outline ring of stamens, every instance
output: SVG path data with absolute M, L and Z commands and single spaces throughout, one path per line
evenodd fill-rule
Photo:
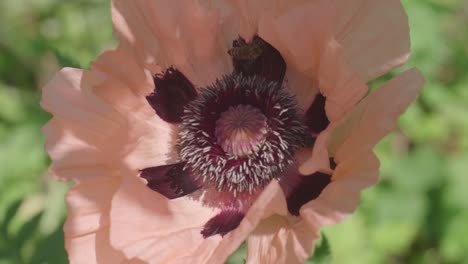
M 186 169 L 192 171 L 196 179 L 207 185 L 213 186 L 219 191 L 231 192 L 234 196 L 238 193 L 252 192 L 267 185 L 272 179 L 276 178 L 294 162 L 294 154 L 304 141 L 308 132 L 302 118 L 298 113 L 295 99 L 286 88 L 275 82 L 269 82 L 262 78 L 249 77 L 233 74 L 226 77 L 201 91 L 200 95 L 185 107 L 179 138 L 179 156 L 186 164 Z

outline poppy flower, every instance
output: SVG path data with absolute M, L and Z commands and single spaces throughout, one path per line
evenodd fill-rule
M 66 197 L 69 212 L 64 228 L 70 263 L 222 263 L 247 239 L 249 263 L 302 263 L 310 256 L 321 227 L 339 222 L 358 206 L 360 190 L 377 183 L 379 163 L 372 150 L 373 146 L 392 129 L 398 117 L 417 96 L 424 80 L 417 69 L 405 71 L 368 96 L 367 82 L 404 63 L 409 55 L 409 32 L 407 18 L 399 1 L 368 0 L 261 1 L 113 0 L 112 17 L 119 44 L 116 49 L 105 52 L 86 70 L 64 68 L 43 90 L 42 106 L 54 116 L 43 129 L 47 139 L 46 148 L 52 160 L 50 172 L 60 179 L 76 181 Z

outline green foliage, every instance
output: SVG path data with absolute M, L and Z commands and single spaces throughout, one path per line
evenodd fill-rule
M 0 82 L 0 264 L 41 263 L 66 263 L 67 259 L 64 247 L 62 227 L 65 215 L 64 197 L 68 184 L 55 182 L 47 173 L 48 159 L 44 149 L 44 139 L 40 130 L 50 116 L 39 107 L 40 95 L 40 87 L 46 82 L 63 66 L 72 66 L 86 68 L 99 51 L 112 44 L 112 30 L 110 25 L 109 4 L 105 1 L 78 1 L 38 0 L 34 1 L 18 0 L 1 0 L 0 6 Z M 107 26 L 97 31 L 95 25 L 105 22 Z
M 468 184 L 468 78 L 465 73 L 468 68 L 468 2 L 464 0 L 403 0 L 410 17 L 413 53 L 408 66 L 395 72 L 417 65 L 426 75 L 427 83 L 421 96 L 401 119 L 398 129 L 379 144 L 376 149 L 382 165 L 380 184 L 364 192 L 361 206 L 353 216 L 339 225 L 325 228 L 313 256 L 307 263 L 468 263 L 468 193 L 465 188 Z M 67 263 L 62 228 L 66 209 L 63 200 L 68 184 L 55 182 L 47 173 L 48 159 L 43 149 L 44 141 L 40 129 L 49 117 L 39 106 L 40 88 L 62 66 L 88 68 L 89 62 L 113 42 L 108 0 L 80 0 L 70 1 L 48 0 L 1 0 L 0 5 L 0 127 L 0 264 L 33 263 Z M 227 263 L 244 263 L 246 248 L 244 244 Z M 392 74 L 372 83 L 374 87 L 379 85 Z

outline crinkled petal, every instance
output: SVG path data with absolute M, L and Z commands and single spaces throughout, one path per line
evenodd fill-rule
M 340 119 L 363 97 L 368 90 L 367 86 L 348 64 L 340 46 L 334 39 L 333 32 L 336 15 L 335 7 L 328 1 L 322 0 L 299 4 L 280 17 L 266 13 L 259 22 L 259 35 L 268 42 L 278 49 L 283 56 L 288 66 L 286 77 L 289 87 L 297 96 L 299 107 L 307 112 L 319 90 L 326 98 L 326 111 L 328 119 L 332 122 Z
M 365 149 L 369 150 L 373 148 L 377 142 L 393 129 L 398 118 L 417 97 L 424 84 L 424 78 L 418 69 L 413 68 L 399 75 L 386 83 L 381 87 L 361 101 L 351 113 L 344 124 L 334 132 L 333 139 L 331 142 L 330 152 L 338 163 L 345 157 L 349 157 Z
M 304 205 L 300 211 L 300 215 L 311 225 L 317 228 L 338 223 L 354 211 L 359 204 L 360 195 L 360 191 L 365 188 L 377 183 L 379 172 L 379 164 L 378 160 L 370 150 L 369 152 L 357 154 L 338 164 L 332 178 L 332 182 L 328 185 L 318 198 Z
M 43 128 L 46 139 L 46 149 L 52 159 L 51 174 L 63 179 L 79 179 L 78 170 L 101 165 L 114 157 L 112 149 L 115 149 L 115 144 L 109 144 L 110 140 L 118 138 L 120 134 L 114 132 L 125 126 L 125 120 L 111 107 L 92 93 L 91 88 L 83 78 L 83 71 L 74 69 L 65 68 L 44 88 L 41 104 L 45 110 L 53 114 L 54 118 Z
M 98 59 L 91 64 L 92 71 L 87 73 L 87 78 L 93 81 L 93 90 L 95 94 L 110 104 L 119 111 L 125 114 L 129 114 L 149 107 L 146 102 L 145 96 L 151 94 L 154 89 L 153 74 L 150 70 L 146 69 L 139 65 L 135 58 L 120 46 L 115 50 L 107 51 L 100 55 Z M 158 68 L 158 72 L 162 71 L 162 68 Z
M 238 21 L 237 28 L 238 34 L 245 39 L 249 41 L 257 34 L 258 34 L 260 21 L 266 13 L 271 13 L 277 16 L 282 15 L 289 11 L 293 8 L 307 1 L 308 0 L 259 0 L 255 1 L 243 0 L 228 0 L 225 2 L 233 2 L 232 6 L 233 12 L 235 16 Z
M 248 239 L 249 248 L 248 259 L 248 263 L 303 263 L 312 253 L 314 243 L 319 237 L 318 232 L 321 227 L 339 222 L 348 215 L 355 210 L 359 202 L 360 190 L 371 185 L 376 183 L 378 174 L 379 164 L 377 159 L 372 152 L 368 152 L 368 156 L 364 156 L 358 155 L 339 164 L 333 176 L 332 182 L 323 190 L 319 197 L 304 205 L 300 210 L 300 220 L 283 217 L 272 217 L 261 223 Z
M 168 200 L 163 196 L 150 190 L 139 180 L 126 177 L 112 201 L 111 216 L 111 243 L 114 247 L 123 251 L 128 258 L 138 258 L 149 263 L 207 263 L 223 263 L 240 245 L 255 228 L 261 220 L 276 214 L 286 216 L 287 208 L 284 196 L 281 189 L 276 181 L 269 185 L 252 206 L 238 227 L 224 236 L 216 235 L 204 239 L 201 233 L 206 223 L 219 212 L 207 207 L 192 198 L 184 197 L 172 200 Z
M 248 247 L 247 263 L 250 264 L 260 263 L 265 264 L 298 264 L 303 263 L 310 255 L 313 249 L 314 241 L 318 239 L 318 230 L 313 228 L 304 221 L 294 222 L 295 220 L 288 219 L 284 217 L 274 216 L 263 220 L 249 237 L 247 241 Z
M 342 48 L 336 41 L 330 41 L 321 55 L 320 65 L 317 73 L 318 79 L 318 85 L 321 92 L 326 98 L 326 104 L 325 108 L 328 119 L 332 122 L 335 122 L 343 118 L 368 91 L 368 87 L 364 82 L 348 64 L 342 52 Z
M 271 11 L 274 7 L 276 5 L 276 1 L 266 0 L 255 1 L 241 0 L 234 0 L 235 13 L 234 14 L 237 21 L 238 19 L 238 26 L 237 30 L 239 35 L 244 38 L 249 43 L 258 32 L 258 27 L 259 21 L 264 12 Z
M 65 245 L 67 250 L 70 263 L 84 264 L 93 263 L 126 263 L 124 255 L 110 246 L 109 237 L 109 209 L 111 198 L 118 185 L 118 178 L 114 177 L 109 177 L 111 173 L 109 170 L 100 169 L 96 169 L 88 172 L 88 180 L 81 182 L 74 186 L 68 191 L 66 200 L 69 212 L 64 228 L 65 236 Z
M 306 149 L 301 152 L 300 165 L 299 169 L 302 174 L 306 175 L 319 170 L 323 170 L 328 171 L 327 158 L 331 156 L 336 158 L 338 149 L 345 140 L 350 137 L 349 133 L 353 133 L 353 139 L 348 139 L 347 144 L 342 148 L 341 152 L 345 152 L 348 157 L 363 148 L 372 149 L 379 140 L 391 131 L 397 119 L 410 103 L 414 101 L 423 85 L 424 79 L 420 72 L 416 69 L 412 69 L 399 75 L 395 78 L 388 82 L 381 88 L 364 99 L 356 106 L 346 119 L 339 120 L 336 122 L 332 122 L 326 130 L 320 134 L 313 149 Z M 373 111 L 368 110 L 370 104 L 372 107 Z M 307 156 L 308 153 L 314 153 L 311 155 Z
M 112 130 L 116 130 L 125 121 L 109 105 L 92 93 L 92 88 L 81 70 L 69 68 L 63 68 L 43 89 L 41 106 L 47 111 L 57 117 L 80 128 L 78 135 L 85 140 L 96 144 L 111 136 Z
M 298 226 L 303 225 L 308 228 L 296 233 L 297 224 L 291 224 L 284 218 L 277 218 L 261 229 L 256 230 L 249 239 L 249 259 L 254 263 L 300 263 L 306 259 L 308 253 L 317 237 L 316 232 L 324 226 L 335 224 L 341 221 L 354 211 L 359 204 L 360 192 L 364 189 L 377 183 L 379 172 L 379 162 L 372 150 L 375 144 L 393 128 L 398 118 L 411 102 L 415 100 L 423 84 L 423 78 L 418 70 L 412 69 L 398 76 L 364 99 L 349 116 L 347 121 L 338 129 L 339 133 L 335 133 L 331 152 L 337 164 L 333 174 L 331 183 L 324 189 L 318 198 L 307 203 L 300 210 L 301 219 Z M 289 259 L 281 256 L 285 252 L 294 252 Z M 297 155 L 301 163 L 304 159 L 304 152 Z M 291 249 L 287 250 L 287 245 L 292 245 Z M 273 262 L 278 258 L 280 262 Z
M 424 83 L 424 79 L 418 70 L 412 69 L 397 76 L 382 87 L 364 99 L 349 116 L 349 120 L 341 129 L 345 131 L 332 146 L 331 152 L 337 164 L 331 183 L 323 192 L 319 198 L 303 206 L 300 213 L 306 219 L 312 223 L 319 225 L 330 225 L 338 222 L 354 211 L 358 204 L 361 190 L 376 183 L 378 179 L 379 169 L 379 163 L 372 150 L 376 143 L 392 130 L 398 118 L 417 97 Z
M 276 48 L 282 55 L 286 62 L 288 68 L 286 77 L 291 84 L 289 87 L 294 93 L 298 95 L 298 101 L 300 108 L 307 110 L 308 106 L 312 103 L 318 89 L 317 83 L 318 71 L 320 64 L 321 54 L 333 36 L 333 21 L 335 16 L 333 7 L 328 1 L 320 0 L 307 3 L 290 7 L 287 12 L 278 14 L 274 12 L 264 12 L 259 22 L 259 28 L 258 32 L 259 36 Z M 295 80 L 299 77 L 299 81 Z
M 175 162 L 178 158 L 178 157 L 175 147 L 177 136 L 177 129 L 175 128 L 168 127 L 167 124 L 160 119 L 156 117 L 147 121 L 136 119 L 130 119 L 131 123 L 126 140 L 127 144 L 123 146 L 121 152 L 123 157 L 121 161 L 128 168 L 134 170 L 139 170 L 151 167 L 159 166 Z
M 283 192 L 278 182 L 273 180 L 262 192 L 260 195 L 250 208 L 241 223 L 237 228 L 226 235 L 215 250 L 210 259 L 211 261 L 218 260 L 222 263 L 233 253 L 256 227 L 261 224 L 261 221 L 275 215 L 284 217 L 288 215 L 286 200 Z
M 115 30 L 123 47 L 127 49 L 138 58 L 140 62 L 146 65 L 160 65 L 166 68 L 174 66 L 181 71 L 197 86 L 203 86 L 212 82 L 218 77 L 231 71 L 232 67 L 229 63 L 229 57 L 220 32 L 220 15 L 218 10 L 210 10 L 196 1 L 184 0 L 139 0 L 135 1 L 115 0 L 112 3 L 112 16 Z
M 324 23 L 325 27 L 331 28 L 335 37 L 344 49 L 344 53 L 352 68 L 363 80 L 368 81 L 374 79 L 407 61 L 410 49 L 410 41 L 408 20 L 400 0 L 335 0 L 327 2 L 335 8 L 335 16 L 329 16 L 324 19 L 317 19 L 321 16 L 314 15 L 313 10 L 307 10 L 311 15 L 309 19 L 317 20 L 316 25 L 330 20 L 334 23 Z M 266 13 L 272 12 L 279 16 L 295 7 L 300 6 L 305 9 L 307 0 L 286 0 L 258 1 L 236 0 L 234 6 L 235 16 L 241 21 L 235 27 L 243 38 L 250 39 L 261 30 L 258 26 Z M 297 27 L 296 30 L 300 30 L 301 34 L 294 34 L 298 38 L 310 29 L 308 26 Z M 317 9 L 321 14 L 327 14 L 327 9 Z M 317 3 L 321 1 L 313 1 Z
M 117 152 L 128 168 L 139 170 L 153 166 L 157 166 L 174 161 L 177 157 L 174 147 L 178 128 L 163 121 L 154 111 L 145 98 L 154 91 L 154 86 L 152 73 L 138 64 L 134 57 L 128 54 L 121 46 L 117 50 L 104 52 L 92 65 L 92 71 L 86 73 L 86 77 L 92 81 L 93 93 L 112 107 L 116 112 L 125 117 L 126 127 L 118 131 L 113 131 L 114 135 L 119 134 L 121 138 L 111 143 L 119 148 Z
M 337 123 L 333 122 L 325 130 L 320 133 L 315 142 L 313 148 L 305 148 L 296 153 L 296 158 L 298 161 L 299 168 L 299 172 L 303 175 L 309 175 L 313 173 L 318 171 L 325 172 L 331 172 L 329 161 L 329 156 L 328 147 L 329 143 L 332 133 L 337 127 Z
M 90 167 L 100 166 L 113 160 L 123 161 L 127 167 L 134 169 L 142 169 L 148 167 L 162 165 L 166 162 L 174 161 L 177 157 L 174 147 L 178 129 L 168 124 L 159 118 L 148 104 L 143 96 L 151 89 L 148 84 L 148 73 L 138 66 L 133 59 L 119 50 L 104 53 L 93 65 L 92 71 L 84 72 L 80 70 L 65 68 L 43 89 L 43 97 L 41 103 L 44 108 L 55 116 L 42 130 L 46 137 L 46 148 L 53 161 L 50 170 L 51 174 L 62 179 L 80 180 L 80 170 Z M 124 70 L 120 65 L 126 65 L 128 74 L 124 74 Z
M 338 22 L 335 31 L 336 37 L 338 41 L 344 49 L 345 54 L 354 71 L 358 72 L 361 78 L 366 81 L 374 79 L 405 63 L 409 55 L 410 49 L 410 40 L 408 20 L 400 0 L 333 0 L 338 12 Z
M 212 237 L 205 240 L 200 233 L 204 224 L 216 213 L 213 209 L 203 206 L 198 202 L 186 197 L 170 200 L 158 193 L 151 191 L 142 181 L 132 177 L 125 177 L 121 185 L 112 200 L 111 215 L 111 244 L 116 248 L 121 249 L 128 258 L 138 258 L 149 263 L 181 263 L 180 259 L 188 255 L 197 255 L 197 252 L 204 249 L 204 244 L 210 244 L 212 240 L 219 241 L 220 237 Z
M 42 130 L 47 137 L 45 147 L 49 155 L 53 162 L 49 168 L 49 174 L 61 180 L 72 179 L 78 179 L 85 174 L 81 173 L 89 168 L 93 169 L 104 162 L 105 158 L 96 147 L 77 137 L 71 130 L 64 128 L 61 121 L 57 118 L 53 118 Z

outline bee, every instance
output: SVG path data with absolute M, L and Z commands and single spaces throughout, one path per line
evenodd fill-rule
M 260 38 L 259 37 L 255 37 L 252 41 L 251 43 L 246 43 L 244 39 L 240 38 L 234 42 L 234 47 L 229 50 L 228 49 L 228 54 L 235 59 L 240 60 L 254 60 L 258 58 L 263 52 L 266 43 Z

